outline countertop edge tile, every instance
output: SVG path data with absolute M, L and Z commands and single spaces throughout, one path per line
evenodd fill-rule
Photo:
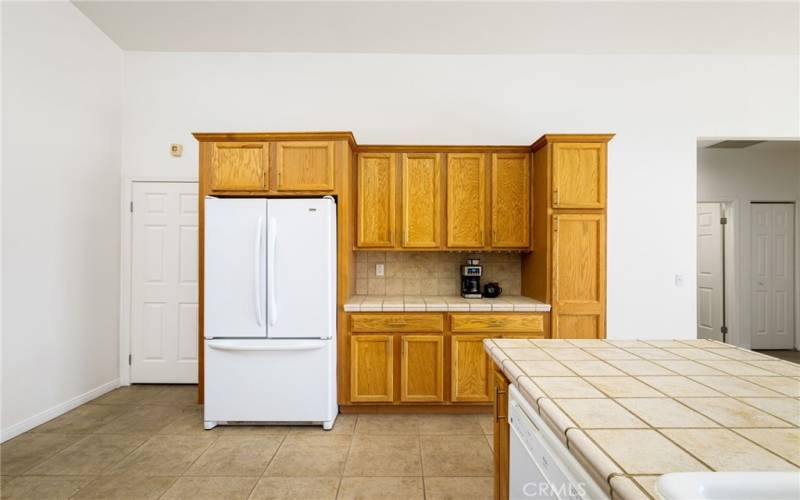
M 620 498 L 622 500 L 645 500 L 651 498 L 650 496 L 641 490 L 634 480 L 626 476 L 613 476 L 609 482 L 616 498 Z
M 569 449 L 574 457 L 586 467 L 587 472 L 594 478 L 596 483 L 607 492 L 611 495 L 612 491 L 608 478 L 613 475 L 624 475 L 624 471 L 614 463 L 612 459 L 605 454 L 600 447 L 595 444 L 581 429 L 574 428 L 568 430 L 566 434 Z
M 548 398 L 542 398 L 539 403 L 539 411 L 541 416 L 546 416 L 545 420 L 551 427 L 551 428 L 566 445 L 567 443 L 566 434 L 569 429 L 577 427 L 575 423 L 557 406 L 555 402 Z
M 424 311 L 441 312 L 550 312 L 551 306 L 524 296 L 510 296 L 501 298 L 465 299 L 459 296 L 422 296 L 418 295 L 406 296 L 353 295 L 344 302 L 343 307 L 344 312 L 405 312 L 420 312 Z

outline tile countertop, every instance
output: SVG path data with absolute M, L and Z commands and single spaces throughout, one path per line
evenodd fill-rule
M 486 339 L 483 345 L 492 358 L 592 475 L 616 498 L 633 499 L 654 497 L 654 483 L 663 473 L 683 471 L 775 471 L 800 469 L 800 365 L 714 341 L 704 340 L 536 340 Z
M 550 305 L 523 296 L 503 296 L 493 299 L 486 298 L 478 299 L 466 299 L 460 296 L 388 296 L 356 295 L 349 298 L 343 307 L 346 312 L 398 312 L 447 311 L 520 312 L 550 312 Z

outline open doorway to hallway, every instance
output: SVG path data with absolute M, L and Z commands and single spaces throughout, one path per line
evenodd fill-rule
M 800 140 L 734 140 L 713 139 L 698 141 L 697 232 L 697 337 L 724 341 L 746 348 L 775 351 L 769 353 L 778 356 L 783 349 L 791 357 L 799 345 L 796 316 L 799 309 L 797 288 L 800 284 L 797 245 L 798 208 L 800 200 Z

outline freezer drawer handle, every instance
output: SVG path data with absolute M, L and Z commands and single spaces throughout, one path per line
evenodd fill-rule
M 302 351 L 319 349 L 325 347 L 326 343 L 325 341 L 311 343 L 285 344 L 272 345 L 274 344 L 250 345 L 239 345 L 231 343 L 217 343 L 209 342 L 208 346 L 213 349 L 217 350 L 232 351 Z
M 261 300 L 261 262 L 260 258 L 261 254 L 261 248 L 263 225 L 263 217 L 259 216 L 257 223 L 255 246 L 255 263 L 254 268 L 255 274 L 254 278 L 255 286 L 255 296 L 257 319 L 258 326 L 263 326 L 263 322 Z
M 268 229 L 269 241 L 269 246 L 268 251 L 269 257 L 267 274 L 269 287 L 268 291 L 269 305 L 268 315 L 269 319 L 269 326 L 275 326 L 277 319 L 277 306 L 276 293 L 275 276 L 276 272 L 275 263 L 275 258 L 277 242 L 277 219 L 270 216 Z

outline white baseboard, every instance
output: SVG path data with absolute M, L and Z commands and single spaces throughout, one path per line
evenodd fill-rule
M 119 379 L 114 379 L 58 405 L 50 408 L 6 428 L 0 429 L 0 443 L 4 442 L 57 417 L 114 389 L 119 387 Z

